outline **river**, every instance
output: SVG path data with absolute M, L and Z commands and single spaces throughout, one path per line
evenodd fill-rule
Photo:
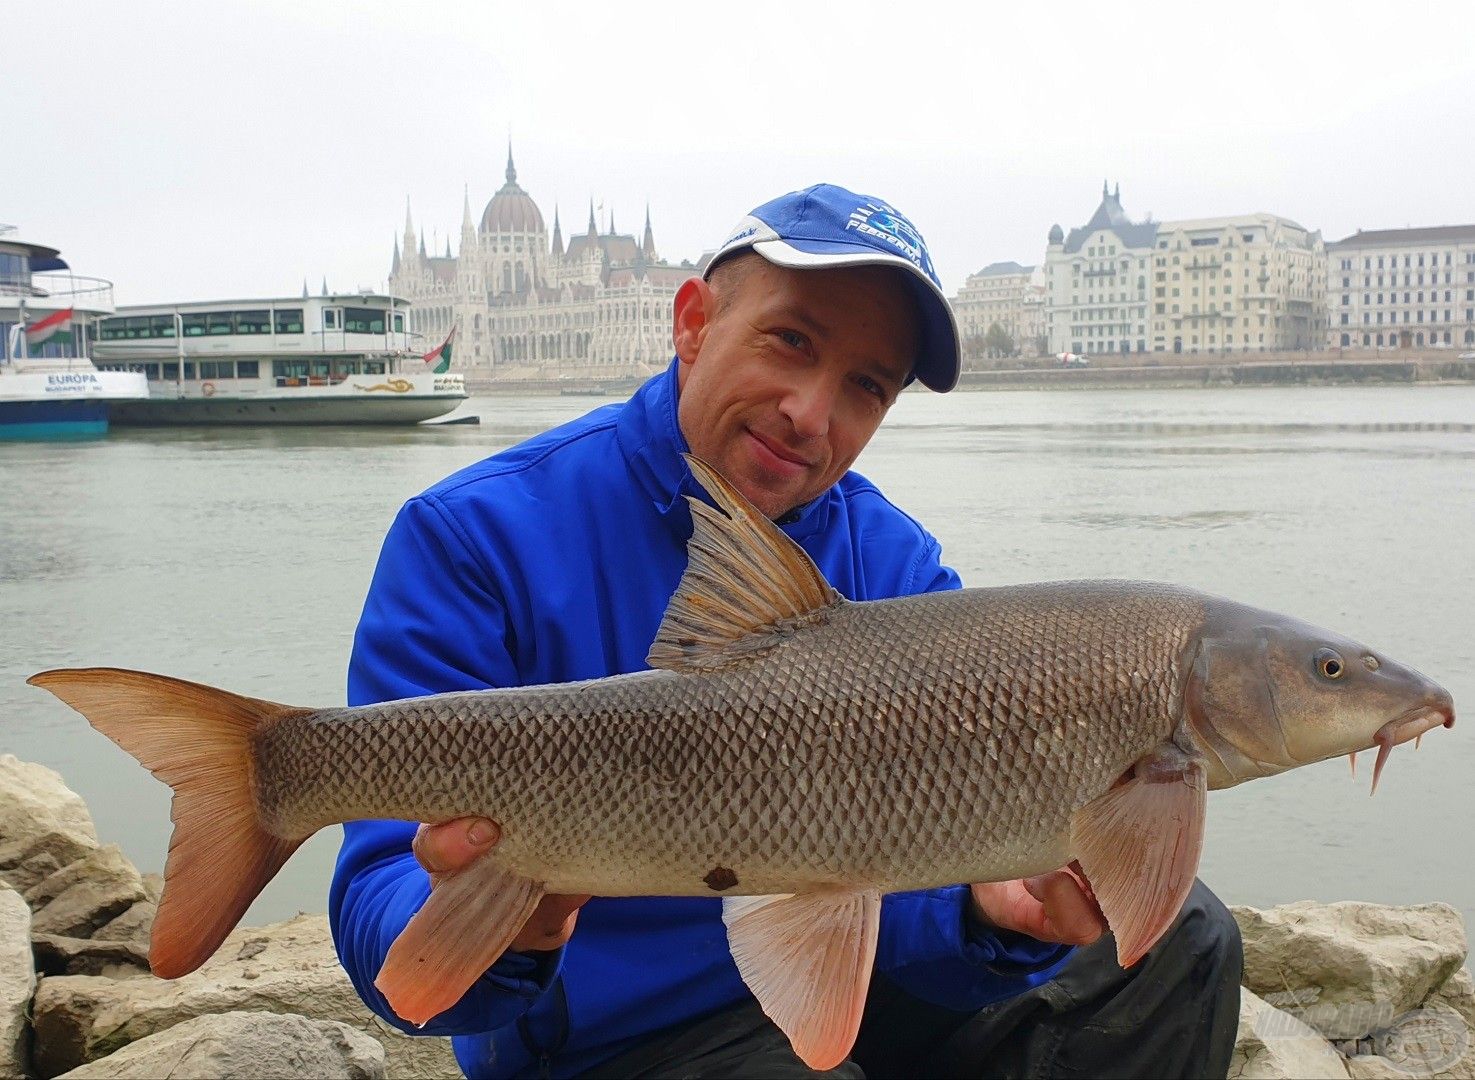
M 1149 578 L 1177 582 L 1291 614 L 1357 638 L 1441 680 L 1462 709 L 1475 699 L 1475 386 L 1391 387 L 920 393 L 904 395 L 857 466 L 942 539 L 945 555 L 970 586 L 1077 577 Z M 592 397 L 488 397 L 467 402 L 483 423 L 434 429 L 252 429 L 116 430 L 104 440 L 75 444 L 0 444 L 0 749 L 56 768 L 88 801 L 104 841 L 117 841 L 142 870 L 161 870 L 169 832 L 167 791 L 81 719 L 23 679 L 49 666 L 110 664 L 156 670 L 294 704 L 340 704 L 351 636 L 383 534 L 402 501 L 447 473 L 600 403 Z M 1301 898 L 1454 903 L 1475 927 L 1475 800 L 1469 795 L 1475 748 L 1467 722 L 1395 753 L 1376 798 L 1368 799 L 1369 756 L 1354 781 L 1340 760 L 1211 795 L 1202 877 L 1227 901 L 1265 905 Z M 327 830 L 301 850 L 251 909 L 248 922 L 323 909 L 338 830 Z

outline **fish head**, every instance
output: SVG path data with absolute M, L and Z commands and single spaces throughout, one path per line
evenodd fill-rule
M 1393 746 L 1415 739 L 1433 728 L 1454 726 L 1452 695 L 1427 676 L 1349 638 L 1288 617 L 1218 600 L 1211 602 L 1185 692 L 1186 721 L 1208 762 L 1210 788 L 1221 788 L 1304 765 L 1377 747 L 1379 756 L 1373 784 Z

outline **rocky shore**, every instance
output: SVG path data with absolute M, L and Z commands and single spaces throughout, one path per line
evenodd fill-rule
M 460 1076 L 447 1039 L 406 1037 L 376 1018 L 360 1002 L 335 959 L 325 917 L 305 914 L 269 927 L 240 927 L 202 969 L 176 981 L 157 980 L 147 971 L 147 943 L 161 883 L 156 875 L 140 875 L 115 846 L 101 844 L 86 806 L 53 770 L 0 754 L 0 1077 L 231 1077 L 449 1078 Z M 1400 908 L 1346 902 L 1234 909 L 1246 943 L 1245 990 L 1232 1078 L 1475 1077 L 1475 985 L 1464 965 L 1468 941 L 1458 912 L 1443 903 Z

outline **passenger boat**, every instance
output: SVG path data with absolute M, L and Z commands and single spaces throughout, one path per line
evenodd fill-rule
M 0 440 L 32 440 L 94 437 L 107 433 L 110 407 L 120 401 L 145 398 L 149 394 L 145 379 L 136 373 L 98 371 L 88 357 L 90 320 L 114 310 L 111 282 L 75 274 L 54 248 L 19 239 L 13 226 L 0 226 Z
M 466 398 L 464 376 L 426 362 L 405 327 L 409 302 L 389 294 L 355 293 L 292 298 L 125 306 L 99 324 L 95 355 L 102 370 L 144 374 L 149 390 L 148 399 L 116 408 L 115 425 L 297 424 L 312 425 L 414 424 L 451 412 Z

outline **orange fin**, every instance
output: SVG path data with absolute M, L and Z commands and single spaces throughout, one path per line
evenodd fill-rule
M 210 957 L 267 883 L 306 837 L 279 837 L 267 832 L 260 822 L 254 796 L 255 764 L 251 745 L 255 734 L 287 717 L 309 712 L 169 677 L 121 669 L 95 668 L 45 671 L 27 681 L 52 692 L 174 790 L 171 813 L 174 829 L 165 868 L 165 884 L 152 930 L 149 966 L 159 978 L 176 978 L 193 971 Z
M 1119 964 L 1125 968 L 1133 966 L 1157 941 L 1177 917 L 1194 881 L 1202 850 L 1207 784 L 1203 763 L 1170 743 L 1152 752 L 1136 765 L 1130 779 L 1073 813 L 1071 845 L 1116 938 Z
M 807 554 L 712 468 L 691 455 L 684 455 L 692 473 L 714 499 L 717 509 L 689 495 L 694 530 L 688 545 L 688 566 L 665 614 L 646 660 L 652 667 L 683 671 L 716 670 L 763 654 L 799 624 L 821 622 L 842 600 Z
M 852 1049 L 861 1021 L 877 946 L 881 900 L 879 891 L 829 890 L 783 896 L 725 898 L 723 910 L 732 955 L 745 982 L 769 1018 L 788 1036 L 795 1052 L 812 1070 L 825 1071 L 839 1066 Z
M 456 1003 L 508 948 L 544 895 L 543 884 L 513 874 L 484 855 L 466 869 L 444 878 L 432 889 L 430 896 L 392 944 L 375 982 L 397 1016 L 420 1027 Z

